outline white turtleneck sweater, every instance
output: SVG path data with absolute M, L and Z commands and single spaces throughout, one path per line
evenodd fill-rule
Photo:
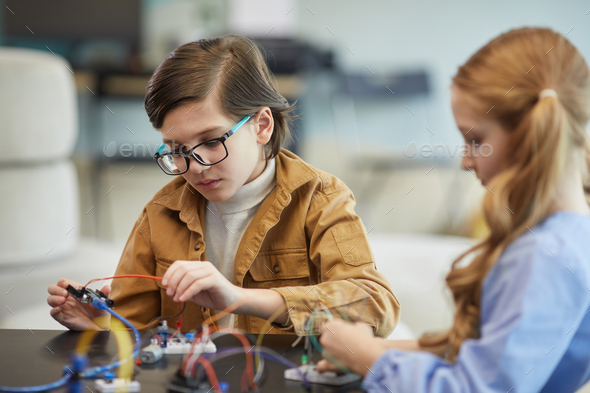
M 275 158 L 267 161 L 266 168 L 257 178 L 241 187 L 235 194 L 225 201 L 217 202 L 206 201 L 205 222 L 205 234 L 207 258 L 232 284 L 234 277 L 234 264 L 238 246 L 245 231 L 263 202 L 276 186 L 276 169 Z M 234 323 L 233 315 L 229 315 L 218 320 L 220 326 L 229 326 L 233 327 Z

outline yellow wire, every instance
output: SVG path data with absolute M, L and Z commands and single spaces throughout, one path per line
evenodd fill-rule
M 133 374 L 133 362 L 131 357 L 132 353 L 132 341 L 123 323 L 117 319 L 113 319 L 111 322 L 112 330 L 115 335 L 120 356 L 119 359 L 128 359 L 119 366 L 118 371 L 118 378 L 131 379 Z M 77 356 L 85 356 L 88 354 L 91 344 L 100 330 L 91 330 L 85 330 L 82 334 L 77 344 L 75 351 Z M 93 320 L 99 326 L 104 322 L 108 321 L 109 317 L 99 317 Z
M 119 353 L 120 354 L 119 359 L 123 361 L 121 365 L 118 368 L 118 378 L 121 378 L 131 380 L 133 375 L 133 368 L 134 366 L 132 357 L 133 349 L 133 344 L 128 329 L 122 322 L 115 318 L 111 323 L 111 330 L 115 335 L 117 341 Z M 127 362 L 123 360 L 127 358 Z

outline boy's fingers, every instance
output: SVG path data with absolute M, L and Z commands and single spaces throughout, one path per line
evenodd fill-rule
M 209 276 L 210 272 L 205 269 L 201 269 L 197 266 L 191 270 L 186 272 L 179 283 L 176 289 L 175 293 L 178 298 L 182 297 L 183 301 L 187 300 L 202 290 L 203 284 L 202 282 L 204 278 Z M 200 288 L 196 293 L 192 293 L 196 288 Z M 194 288 L 193 284 L 198 284 Z M 191 292 L 187 292 L 189 289 Z
M 62 288 L 67 289 L 68 285 L 76 286 L 75 283 L 70 281 L 70 280 L 63 278 L 62 278 L 58 281 L 57 285 Z
M 50 310 L 50 314 L 55 320 L 56 318 L 56 316 L 62 312 L 61 307 L 55 307 Z
M 109 284 L 105 284 L 101 289 L 100 291 L 108 297 L 110 295 L 111 287 Z
M 65 278 L 62 278 L 58 281 L 57 286 L 62 288 L 67 289 L 68 285 L 72 285 L 73 287 L 78 288 L 82 286 L 83 285 L 79 283 Z
M 65 303 L 66 301 L 67 300 L 63 297 L 59 296 L 50 296 L 47 298 L 47 302 L 49 306 L 53 307 L 57 307 Z
M 363 326 L 367 334 L 371 335 L 372 336 L 374 335 L 373 330 L 371 326 L 365 323 L 357 322 Z
M 51 308 L 50 313 L 51 317 L 55 320 L 61 324 L 63 324 L 64 318 L 61 307 L 56 307 L 52 309 Z
M 194 296 L 201 292 L 205 291 L 209 289 L 213 286 L 212 282 L 207 278 L 210 276 L 207 276 L 197 280 L 186 280 L 188 287 L 182 292 L 179 291 L 176 301 L 183 302 L 187 301 Z
M 177 270 L 183 267 L 183 261 L 176 261 L 169 267 L 163 277 L 162 284 L 163 285 L 168 287 L 172 287 L 174 288 L 178 280 L 174 280 L 176 273 Z
M 67 290 L 63 289 L 63 288 L 53 284 L 48 287 L 48 292 L 50 295 L 61 296 L 66 297 L 68 294 Z

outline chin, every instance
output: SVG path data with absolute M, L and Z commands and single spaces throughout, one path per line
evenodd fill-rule
M 226 190 L 212 189 L 214 190 L 204 191 L 200 192 L 208 201 L 216 203 L 217 202 L 222 202 L 228 199 L 236 193 L 234 192 L 229 192 Z
M 211 202 L 221 202 L 229 198 L 219 193 L 213 192 L 201 192 L 201 193 L 205 198 L 206 199 Z

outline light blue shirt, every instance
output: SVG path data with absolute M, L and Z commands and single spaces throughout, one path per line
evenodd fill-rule
M 485 278 L 481 297 L 480 338 L 464 340 L 455 364 L 427 352 L 389 350 L 372 365 L 363 382 L 363 387 L 370 392 L 503 392 L 574 392 L 590 378 L 590 217 L 568 212 L 558 212 L 524 234 L 507 247 Z

